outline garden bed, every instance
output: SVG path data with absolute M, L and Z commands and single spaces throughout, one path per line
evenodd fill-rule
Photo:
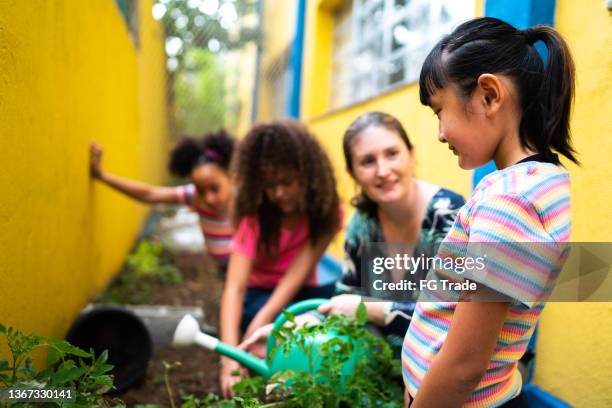
M 219 393 L 218 378 L 219 358 L 217 354 L 199 347 L 192 346 L 184 348 L 168 347 L 156 353 L 150 363 L 143 383 L 118 396 L 130 407 L 139 404 L 155 404 L 171 406 L 164 381 L 165 368 L 163 362 L 172 363 L 180 361 L 180 365 L 169 371 L 170 382 L 173 388 L 175 403 L 179 403 L 181 395 L 205 396 L 207 393 Z M 180 253 L 176 255 L 175 261 L 182 274 L 183 279 L 182 283 L 170 285 L 154 285 L 148 303 L 155 304 L 201 307 L 204 311 L 206 323 L 218 328 L 218 313 L 223 281 L 215 272 L 210 261 L 202 254 Z

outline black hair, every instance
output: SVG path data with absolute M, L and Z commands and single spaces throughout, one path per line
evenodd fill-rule
M 343 151 L 347 170 L 352 174 L 353 172 L 353 161 L 351 148 L 356 138 L 366 129 L 372 126 L 381 127 L 396 132 L 410 152 L 413 146 L 404 128 L 397 118 L 389 114 L 382 112 L 374 111 L 362 114 L 352 122 L 345 132 L 343 139 Z M 362 213 L 372 218 L 377 218 L 378 205 L 367 196 L 363 191 L 354 196 L 350 202 Z
M 554 163 L 561 164 L 553 150 L 577 164 L 576 152 L 571 144 L 569 121 L 574 93 L 574 64 L 567 44 L 553 28 L 545 25 L 538 25 L 520 30 L 498 19 L 486 17 L 470 20 L 460 25 L 450 34 L 441 39 L 426 58 L 421 71 L 419 83 L 421 104 L 431 105 L 430 97 L 433 93 L 451 83 L 456 85 L 464 98 L 470 96 L 476 87 L 480 76 L 485 73 L 502 74 L 512 79 L 518 92 L 521 114 L 519 126 L 519 135 L 522 146 L 538 152 Z M 534 45 L 538 41 L 543 41 L 547 51 L 547 63 L 545 63 Z
M 223 170 L 228 173 L 236 139 L 226 131 L 222 129 L 215 132 L 210 132 L 206 134 L 199 140 L 189 137 L 183 138 L 174 148 L 171 153 L 168 166 L 171 173 L 183 177 L 189 176 L 194 168 L 201 165 L 212 163 L 217 165 Z

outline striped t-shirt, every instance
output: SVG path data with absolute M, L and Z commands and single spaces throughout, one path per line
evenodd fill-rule
M 231 253 L 230 248 L 234 230 L 228 213 L 216 213 L 209 209 L 205 208 L 197 202 L 197 195 L 195 186 L 191 184 L 176 187 L 176 193 L 180 202 L 187 205 L 199 214 L 200 224 L 204 239 L 207 252 L 219 262 L 223 263 L 227 262 Z
M 440 247 L 438 258 L 463 248 L 463 255 L 469 254 L 472 247 L 485 247 L 496 256 L 485 258 L 483 273 L 463 273 L 433 266 L 427 279 L 459 281 L 466 279 L 482 284 L 511 299 L 511 305 L 486 372 L 464 406 L 469 407 L 491 407 L 498 406 L 518 395 L 521 389 L 521 377 L 517 369 L 518 361 L 524 353 L 543 308 L 546 296 L 550 294 L 569 252 L 570 220 L 569 179 L 567 172 L 555 164 L 527 161 L 490 174 L 481 181 L 466 204 L 460 211 L 453 226 Z M 417 305 L 411 324 L 405 337 L 402 352 L 402 368 L 404 381 L 411 396 L 415 396 L 429 368 L 445 341 L 459 297 L 452 297 L 450 301 L 432 301 L 441 297 L 429 293 L 429 298 L 424 294 Z

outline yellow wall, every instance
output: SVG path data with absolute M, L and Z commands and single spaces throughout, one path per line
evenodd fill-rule
M 572 181 L 573 241 L 612 242 L 612 219 L 609 212 L 608 203 L 612 202 L 612 184 L 608 178 L 612 170 L 612 123 L 609 118 L 612 114 L 612 18 L 603 1 L 557 0 L 557 5 L 555 26 L 568 41 L 576 64 L 576 97 L 571 126 L 575 145 L 583 167 L 569 166 Z M 546 308 L 542 317 L 537 352 L 535 383 L 577 407 L 612 407 L 611 381 L 612 371 L 612 303 L 550 303 Z
M 88 173 L 88 142 L 94 138 L 105 147 L 104 165 L 107 170 L 126 176 L 160 183 L 165 177 L 165 156 L 167 148 L 166 81 L 161 27 L 151 19 L 151 0 L 140 0 L 140 50 L 135 49 L 118 8 L 112 0 L 80 1 L 58 0 L 54 1 L 16 1 L 0 3 L 0 183 L 0 317 L 2 324 L 44 335 L 62 337 L 83 305 L 106 285 L 117 270 L 133 242 L 147 211 L 147 207 L 138 205 L 90 179 Z

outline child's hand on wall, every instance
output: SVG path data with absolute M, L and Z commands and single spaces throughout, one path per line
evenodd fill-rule
M 90 145 L 90 173 L 92 177 L 97 178 L 101 176 L 102 172 L 101 165 L 101 161 L 103 153 L 103 148 L 93 141 Z

